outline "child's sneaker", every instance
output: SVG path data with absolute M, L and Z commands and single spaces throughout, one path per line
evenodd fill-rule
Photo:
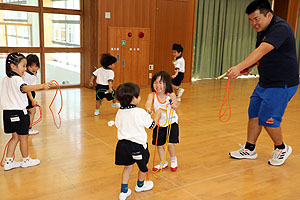
M 178 91 L 178 92 L 177 96 L 180 97 L 181 97 L 184 91 L 184 89 L 183 88 L 179 88 Z
M 127 193 L 125 193 L 121 192 L 119 196 L 119 200 L 124 200 L 129 196 L 131 195 L 131 191 L 132 190 L 128 189 Z
M 179 97 L 177 97 L 177 102 L 181 102 L 181 98 Z
M 12 159 L 13 158 L 8 158 L 10 159 L 6 159 L 4 165 L 4 170 L 10 170 L 16 168 L 21 167 L 21 162 L 17 162 Z
M 120 103 L 112 103 L 112 107 L 115 108 L 120 108 Z
M 101 113 L 99 111 L 95 111 L 94 114 L 94 116 L 97 116 Z
M 153 171 L 156 171 L 160 169 L 164 169 L 168 168 L 168 163 L 166 160 L 164 164 L 162 167 L 162 162 L 159 162 L 161 163 L 153 167 Z
M 29 157 L 27 158 L 23 158 L 23 161 L 21 163 L 21 167 L 25 168 L 28 167 L 35 166 L 39 164 L 40 164 L 40 160 L 38 159 L 33 159 Z
M 39 134 L 39 131 L 35 130 L 34 130 L 31 128 L 30 127 L 28 134 L 31 135 L 35 135 Z
M 171 161 L 171 171 L 176 171 L 178 167 L 177 159 L 173 161 Z
M 241 159 L 256 159 L 257 157 L 257 152 L 256 154 L 255 150 L 251 151 L 249 149 L 245 149 L 244 146 L 240 145 L 241 149 L 238 149 L 240 150 L 230 152 L 229 154 L 232 158 Z
M 144 181 L 144 185 L 142 187 L 138 187 L 138 185 L 135 186 L 135 191 L 138 192 L 147 191 L 152 189 L 154 185 L 152 181 Z
M 285 161 L 289 156 L 292 152 L 292 150 L 291 146 L 285 145 L 285 149 L 275 149 L 272 153 L 272 157 L 273 158 L 269 159 L 268 163 L 271 165 L 279 166 L 280 165 L 284 164 Z

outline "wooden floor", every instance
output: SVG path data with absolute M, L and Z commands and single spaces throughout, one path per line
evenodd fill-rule
M 287 200 L 300 199 L 300 116 L 300 98 L 299 91 L 289 104 L 283 120 L 282 126 L 285 142 L 293 147 L 293 152 L 285 164 L 279 167 L 269 166 L 267 162 L 271 155 L 274 146 L 264 130 L 257 143 L 258 158 L 254 160 L 237 160 L 229 158 L 228 152 L 239 149 L 238 143 L 245 144 L 247 121 L 247 110 L 250 96 L 258 80 L 254 79 L 237 79 L 231 96 L 232 116 L 229 122 L 223 123 L 219 121 L 218 114 L 223 98 L 226 80 L 205 80 L 182 85 L 185 89 L 179 109 L 180 144 L 176 146 L 179 168 L 175 173 L 168 170 L 163 171 L 161 178 L 156 179 L 150 172 L 150 179 L 154 181 L 154 187 L 151 191 L 139 193 L 133 192 L 128 199 L 167 200 L 191 200 L 195 199 L 208 200 L 237 200 L 270 199 Z M 48 106 L 53 97 L 54 90 L 37 92 L 37 100 L 42 104 L 43 114 L 43 120 L 34 128 L 40 131 L 40 135 L 29 137 L 31 157 L 41 159 L 41 163 L 38 167 L 20 168 L 9 171 L 0 170 L 0 200 L 56 200 L 103 199 L 108 200 L 117 199 L 120 191 L 120 186 L 122 167 L 114 165 L 114 153 L 117 140 L 117 127 L 108 127 L 107 122 L 114 119 L 117 109 L 111 107 L 111 104 L 105 101 L 100 111 L 100 116 L 94 117 L 95 91 L 83 88 L 81 89 L 63 89 L 64 106 L 62 112 L 62 126 L 59 130 L 55 128 Z M 128 186 L 133 190 L 137 179 L 137 167 L 135 166 Z M 0 141 L 1 155 L 10 135 L 0 134 Z M 150 92 L 150 88 L 142 88 L 141 93 L 142 101 L 139 107 L 144 107 L 146 95 Z M 154 149 L 150 144 L 150 166 L 151 168 Z M 17 149 L 16 160 L 22 159 Z M 59 100 L 53 107 L 59 109 L 60 104 Z M 151 131 L 149 131 L 148 143 L 151 141 Z M 3 127 L 1 122 L 0 129 L 3 133 Z

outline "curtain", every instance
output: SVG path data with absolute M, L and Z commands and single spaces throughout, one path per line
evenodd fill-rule
M 227 71 L 231 67 L 239 63 L 244 59 L 255 49 L 256 33 L 254 29 L 250 26 L 247 14 L 245 12 L 247 6 L 253 0 L 198 0 L 197 9 L 195 31 L 195 40 L 193 66 L 193 78 L 213 78 L 218 76 Z M 258 69 L 255 67 L 251 73 L 256 74 Z

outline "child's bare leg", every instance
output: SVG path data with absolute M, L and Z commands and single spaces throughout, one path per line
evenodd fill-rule
M 171 143 L 169 143 L 168 146 L 168 150 L 170 154 L 171 158 L 172 157 L 176 156 L 175 151 L 175 144 Z
M 139 170 L 138 175 L 138 180 L 140 181 L 144 181 L 146 176 L 146 172 L 143 172 Z
M 100 107 L 100 100 L 96 100 L 96 109 L 99 109 Z
M 29 109 L 28 109 L 30 120 L 30 124 L 32 124 L 34 119 L 34 117 L 36 113 L 36 108 L 34 107 Z
M 29 156 L 28 149 L 28 135 L 18 135 L 20 142 L 20 150 L 23 158 L 27 158 Z
M 128 184 L 129 179 L 131 172 L 133 168 L 133 165 L 128 165 L 130 166 L 125 166 L 123 170 L 122 177 L 122 184 Z
M 172 87 L 176 95 L 178 95 L 178 89 L 179 87 L 175 85 L 172 84 Z
M 157 146 L 158 153 L 161 161 L 163 160 L 165 152 L 164 146 L 163 145 L 161 146 Z
M 19 138 L 16 132 L 12 133 L 12 138 L 8 144 L 7 150 L 6 157 L 11 158 L 13 157 L 16 147 L 19 141 Z
M 113 99 L 112 102 L 115 103 L 118 101 L 115 99 Z

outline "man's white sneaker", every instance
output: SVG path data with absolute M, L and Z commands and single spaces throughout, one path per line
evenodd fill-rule
M 154 185 L 152 181 L 144 181 L 144 185 L 142 187 L 138 187 L 136 184 L 135 189 L 135 191 L 138 192 L 147 191 L 152 189 Z
M 282 165 L 292 152 L 292 147 L 287 145 L 285 145 L 285 149 L 275 149 L 272 153 L 272 157 L 273 158 L 269 159 L 268 163 L 271 165 L 278 166 Z
M 115 108 L 120 108 L 120 103 L 112 103 L 112 107 Z
M 4 170 L 10 170 L 16 168 L 21 167 L 21 162 L 17 162 L 15 161 L 11 158 L 10 159 L 6 159 L 4 165 Z
M 31 128 L 31 130 L 30 128 L 28 133 L 30 134 L 28 135 L 35 135 L 39 134 L 39 131 L 35 130 Z
M 180 97 L 181 97 L 184 91 L 184 89 L 183 88 L 179 88 L 177 96 Z
M 162 162 L 159 162 L 161 163 L 153 167 L 153 171 L 158 171 L 156 170 L 164 169 L 168 168 L 168 163 L 166 160 L 164 164 L 162 167 Z
M 124 200 L 129 196 L 131 195 L 131 191 L 132 190 L 128 189 L 127 193 L 125 193 L 121 192 L 119 196 L 119 200 Z
M 97 116 L 101 113 L 99 111 L 95 111 L 94 114 L 94 116 Z
M 171 161 L 171 171 L 176 171 L 178 167 L 177 158 L 175 161 Z
M 38 159 L 33 159 L 29 157 L 29 158 L 24 159 L 23 157 L 23 161 L 21 163 L 21 167 L 25 168 L 28 167 L 35 166 L 39 164 L 40 164 L 40 160 Z
M 256 154 L 255 150 L 251 151 L 249 149 L 245 149 L 244 146 L 240 145 L 241 149 L 238 149 L 240 150 L 230 152 L 229 154 L 232 158 L 241 159 L 256 159 L 257 157 L 257 152 Z

